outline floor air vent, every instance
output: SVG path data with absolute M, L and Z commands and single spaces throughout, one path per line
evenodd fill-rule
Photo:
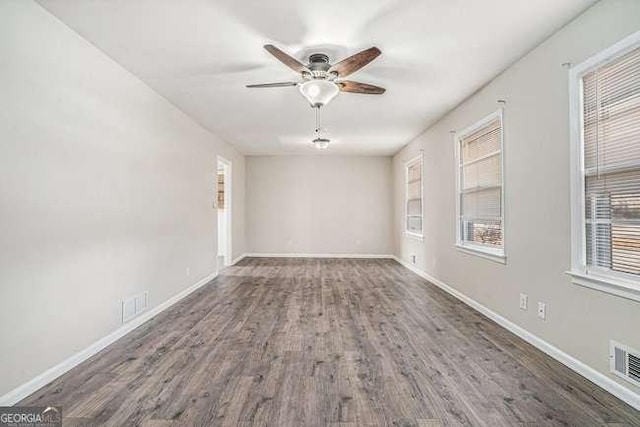
M 617 342 L 611 340 L 610 359 L 610 363 L 611 371 L 615 374 L 640 387 L 640 352 L 639 352 Z

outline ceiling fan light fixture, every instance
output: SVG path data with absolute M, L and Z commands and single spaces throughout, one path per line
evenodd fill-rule
M 332 81 L 317 79 L 319 80 L 309 80 L 299 85 L 300 93 L 308 100 L 312 107 L 317 108 L 328 104 L 340 91 L 339 87 Z
M 330 140 L 325 138 L 317 138 L 312 141 L 315 147 L 319 150 L 323 150 L 327 148 L 329 146 Z

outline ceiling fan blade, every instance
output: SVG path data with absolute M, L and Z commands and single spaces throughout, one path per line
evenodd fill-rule
M 339 77 L 345 77 L 357 71 L 372 61 L 382 53 L 377 47 L 371 47 L 371 48 L 364 50 L 345 59 L 332 66 L 329 70 L 329 72 L 334 72 L 338 73 Z
M 278 83 L 256 84 L 254 84 L 246 85 L 247 88 L 264 88 L 283 87 L 294 86 L 298 85 L 298 82 L 278 82 Z
M 340 81 L 335 83 L 337 83 L 341 91 L 346 92 L 366 94 L 383 94 L 386 90 L 386 89 L 374 85 L 363 83 L 351 81 Z
M 300 73 L 304 71 L 310 72 L 308 68 L 297 60 L 278 48 L 272 45 L 268 44 L 263 47 L 275 57 L 284 64 L 293 70 Z

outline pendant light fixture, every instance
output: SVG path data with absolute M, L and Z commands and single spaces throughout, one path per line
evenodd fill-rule
M 324 150 L 324 149 L 328 148 L 330 141 L 329 139 L 323 138 L 317 138 L 312 141 L 315 147 L 320 150 Z

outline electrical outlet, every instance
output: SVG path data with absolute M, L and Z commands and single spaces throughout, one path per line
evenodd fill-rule
M 520 293 L 519 305 L 520 309 L 525 310 L 527 310 L 528 304 L 528 298 L 527 294 Z
M 538 302 L 538 317 L 539 317 L 544 320 L 546 320 L 546 303 L 540 302 Z
M 416 255 L 411 255 L 411 259 L 413 264 L 417 263 L 416 262 Z
M 188 278 L 190 275 L 190 267 L 186 267 L 186 271 L 185 273 Z

